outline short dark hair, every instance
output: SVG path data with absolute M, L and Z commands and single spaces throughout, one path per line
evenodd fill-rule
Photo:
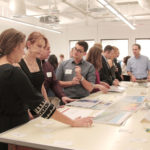
M 137 46 L 139 50 L 140 49 L 141 51 L 141 45 L 136 43 L 134 44 L 133 45 L 133 46 Z
M 87 52 L 88 48 L 88 43 L 84 41 L 79 41 L 75 44 L 77 44 L 83 47 L 84 48 L 84 52 Z
M 50 55 L 48 59 L 48 62 L 53 66 L 54 70 L 56 70 L 58 66 L 58 61 L 56 55 L 52 54 L 54 55 Z
M 104 52 L 107 52 L 105 51 L 111 52 L 113 50 L 113 46 L 109 45 L 107 45 L 106 47 L 105 45 Z
M 123 58 L 123 62 L 124 62 L 126 66 L 128 61 L 128 59 L 132 56 L 127 56 Z

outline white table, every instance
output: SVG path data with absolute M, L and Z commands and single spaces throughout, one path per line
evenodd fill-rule
M 93 124 L 93 127 L 89 128 L 72 128 L 67 125 L 58 122 L 51 119 L 47 120 L 42 118 L 38 118 L 31 121 L 24 125 L 15 128 L 0 134 L 0 142 L 12 143 L 18 145 L 28 146 L 30 147 L 49 150 L 73 149 L 80 150 L 150 150 L 150 133 L 146 132 L 144 129 L 150 127 L 150 123 L 141 123 L 141 120 L 147 111 L 148 110 L 140 110 L 135 113 L 121 126 L 117 126 L 102 124 Z M 140 86 L 136 85 L 138 84 L 128 83 L 123 82 L 120 84 L 128 87 L 124 93 L 113 93 L 103 94 L 99 92 L 88 96 L 92 98 L 100 97 L 103 99 L 110 98 L 116 101 L 120 98 L 127 95 L 143 95 L 149 98 L 150 96 L 150 89 Z

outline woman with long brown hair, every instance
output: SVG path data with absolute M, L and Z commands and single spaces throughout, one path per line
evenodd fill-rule
M 94 65 L 95 69 L 96 80 L 95 82 L 94 89 L 98 89 L 106 93 L 108 91 L 109 85 L 107 83 L 101 82 L 100 81 L 99 72 L 102 67 L 102 48 L 101 50 L 98 46 L 94 46 L 92 47 L 91 47 L 88 53 L 87 58 L 86 60 L 92 64 Z M 93 90 L 96 91 L 98 90 Z

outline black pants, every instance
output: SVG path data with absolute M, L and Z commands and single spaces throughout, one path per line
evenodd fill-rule
M 130 76 L 128 75 L 123 75 L 124 81 L 130 81 Z

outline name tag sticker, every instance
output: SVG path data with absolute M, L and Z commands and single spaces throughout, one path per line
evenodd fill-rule
M 47 72 L 47 77 L 52 77 L 52 72 Z
M 72 74 L 72 70 L 70 69 L 66 69 L 65 72 L 65 74 Z

